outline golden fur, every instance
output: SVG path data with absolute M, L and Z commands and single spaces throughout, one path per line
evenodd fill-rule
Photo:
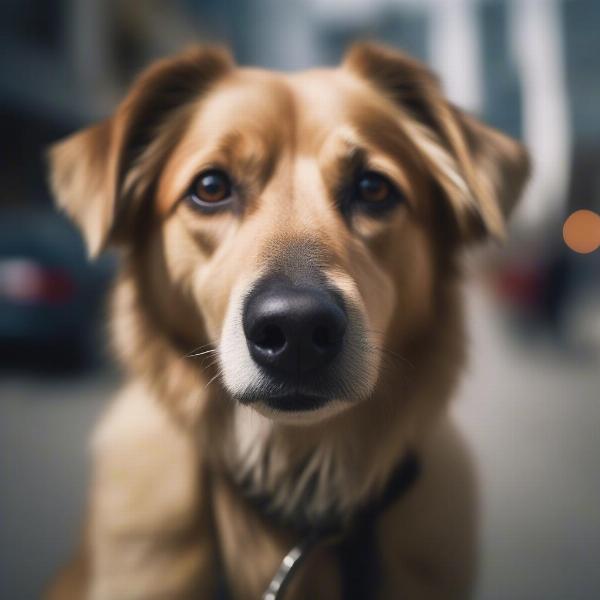
M 236 599 L 258 599 L 294 538 L 250 510 L 231 482 L 243 478 L 285 512 L 299 507 L 315 517 L 331 507 L 344 515 L 380 491 L 408 446 L 419 450 L 424 474 L 409 494 L 379 518 L 377 529 L 384 574 L 379 598 L 444 599 L 468 597 L 475 568 L 476 504 L 468 451 L 445 415 L 465 354 L 458 260 L 462 247 L 489 236 L 502 238 L 506 218 L 527 178 L 526 152 L 515 142 L 466 115 L 445 100 L 437 82 L 424 66 L 393 50 L 370 44 L 353 46 L 340 68 L 287 74 L 237 68 L 224 50 L 202 47 L 157 64 L 143 74 L 112 118 L 51 148 L 52 184 L 59 204 L 79 224 L 93 256 L 108 244 L 121 249 L 122 269 L 113 294 L 112 329 L 115 348 L 129 381 L 110 407 L 94 437 L 94 473 L 85 535 L 77 557 L 52 586 L 50 598 L 90 598 L 94 600 L 213 597 L 218 564 L 222 564 Z M 331 410 L 296 420 L 237 404 L 230 396 L 249 369 L 235 336 L 243 292 L 278 259 L 293 265 L 316 264 L 345 296 L 363 346 L 350 357 L 344 373 L 356 403 L 333 402 Z M 407 200 L 383 220 L 356 213 L 345 221 L 335 205 L 334 192 L 357 156 L 397 185 Z M 243 213 L 200 214 L 182 200 L 191 181 L 205 167 L 226 168 L 243 191 Z M 289 598 L 340 598 L 340 580 L 335 556 L 321 547 L 300 571 Z

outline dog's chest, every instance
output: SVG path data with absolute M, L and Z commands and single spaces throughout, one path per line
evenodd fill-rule
M 231 477 L 248 498 L 261 504 L 266 512 L 278 515 L 285 522 L 310 524 L 328 519 L 335 514 L 337 518 L 350 510 L 353 503 L 359 500 L 356 496 L 357 487 L 353 485 L 346 468 L 346 461 L 342 459 L 343 450 L 332 440 L 324 440 L 317 444 L 299 448 L 294 441 L 286 438 L 271 421 L 251 411 L 242 409 L 234 415 L 231 431 L 232 441 L 227 461 Z

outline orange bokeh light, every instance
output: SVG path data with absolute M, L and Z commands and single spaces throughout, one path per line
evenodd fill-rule
M 600 245 L 600 215 L 590 210 L 577 210 L 568 217 L 563 226 L 563 237 L 565 242 L 570 249 L 578 253 L 587 254 L 596 250 Z

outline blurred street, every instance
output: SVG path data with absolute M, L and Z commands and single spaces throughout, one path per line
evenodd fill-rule
M 455 407 L 459 421 L 467 433 L 478 461 L 483 499 L 483 535 L 481 579 L 477 600 L 590 600 L 597 597 L 600 586 L 598 559 L 600 552 L 600 473 L 598 467 L 598 443 L 600 416 L 600 372 L 597 359 L 578 360 L 541 341 L 530 347 L 520 346 L 498 316 L 499 307 L 477 288 L 469 296 L 472 343 L 468 373 Z
M 40 597 L 40 590 L 76 545 L 85 506 L 86 486 L 89 475 L 87 460 L 87 439 L 106 401 L 118 384 L 115 375 L 107 373 L 65 379 L 24 376 L 4 377 L 0 385 L 0 598 L 8 600 L 28 600 Z
M 597 361 L 578 361 L 567 358 L 553 347 L 535 347 L 535 352 L 518 344 L 498 317 L 499 307 L 492 305 L 484 289 L 472 288 L 469 297 L 472 338 L 471 363 L 455 408 L 479 462 L 484 501 L 482 569 L 476 600 L 590 600 L 600 588 L 600 571 L 596 563 L 600 552 L 600 471 L 597 464 L 600 374 Z M 75 544 L 85 499 L 86 467 L 86 439 L 103 406 L 119 382 L 115 373 L 105 373 L 68 381 L 11 377 L 0 383 L 0 472 L 2 540 L 0 547 L 0 598 L 11 600 L 35 598 L 44 584 Z

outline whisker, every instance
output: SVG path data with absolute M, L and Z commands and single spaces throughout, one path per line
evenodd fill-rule
M 195 353 L 198 353 L 203 350 L 212 346 L 214 345 L 211 342 L 204 344 L 193 349 L 183 357 L 189 357 L 195 355 Z
M 219 377 L 221 376 L 221 371 L 219 370 L 208 382 L 205 386 L 205 390 Z
M 204 368 L 208 370 L 219 363 L 219 357 L 217 357 L 208 364 L 207 365 L 203 365 Z
M 375 349 L 392 357 L 403 362 L 411 368 L 415 370 L 415 366 L 407 359 L 401 355 L 394 351 L 389 349 L 389 348 L 382 344 L 378 346 L 371 346 L 371 349 Z M 386 333 L 382 331 L 374 330 L 369 330 L 368 334 L 378 336 L 385 340 Z
M 184 356 L 188 358 L 196 357 L 217 352 L 217 350 L 215 349 L 210 349 L 201 352 L 191 353 Z
M 415 366 L 407 359 L 399 354 L 392 351 L 384 347 L 378 349 L 389 359 L 394 359 L 400 361 L 414 370 Z

